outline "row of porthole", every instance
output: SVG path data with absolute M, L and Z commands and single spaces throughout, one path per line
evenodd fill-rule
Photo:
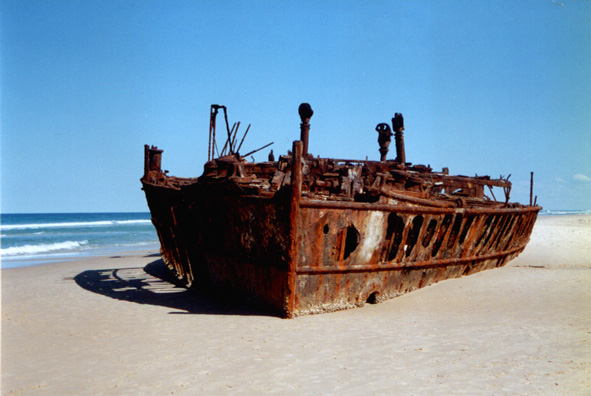
M 452 215 L 447 213 L 439 223 L 437 219 L 432 218 L 427 225 L 420 242 L 423 248 L 431 247 L 430 256 L 436 257 L 447 237 L 447 247 L 451 248 L 456 244 L 463 245 L 470 230 L 478 215 L 468 215 L 465 220 L 463 214 Z M 386 260 L 390 261 L 394 260 L 399 256 L 401 247 L 404 252 L 402 257 L 410 257 L 419 240 L 423 227 L 424 219 L 422 215 L 415 216 L 403 244 L 402 240 L 405 227 L 405 221 L 395 213 L 391 213 L 388 218 L 388 225 L 386 238 L 387 248 Z M 501 215 L 488 215 L 483 224 L 482 230 L 471 246 L 471 250 L 480 247 L 498 247 L 502 237 L 515 230 L 516 226 L 521 228 L 525 216 Z M 490 226 L 496 229 L 489 230 Z
M 441 249 L 450 226 L 451 230 L 446 244 L 448 248 L 452 248 L 457 241 L 458 245 L 463 245 L 468 234 L 478 215 L 467 215 L 465 222 L 463 214 L 452 215 L 446 213 L 440 223 L 434 218 L 429 219 L 420 244 L 425 248 L 432 244 L 431 257 L 435 257 Z M 424 219 L 422 215 L 417 215 L 413 219 L 404 244 L 402 242 L 405 225 L 403 218 L 392 212 L 388 218 L 388 222 L 386 238 L 387 260 L 392 261 L 399 256 L 401 245 L 404 252 L 403 257 L 410 257 L 417 243 L 423 227 Z M 515 230 L 530 225 L 523 222 L 527 216 L 495 215 L 487 215 L 480 233 L 473 243 L 472 250 L 482 246 L 497 247 L 504 235 Z M 346 228 L 342 229 L 337 236 L 337 241 L 333 249 L 333 258 L 338 261 L 347 259 L 358 246 L 360 239 L 359 231 L 351 224 Z M 327 223 L 323 229 L 324 234 L 328 234 L 329 227 Z M 499 230 L 487 230 L 492 226 Z M 508 247 L 503 245 L 503 249 Z

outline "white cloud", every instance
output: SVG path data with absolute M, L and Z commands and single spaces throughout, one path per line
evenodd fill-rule
M 555 178 L 555 181 L 559 183 L 564 183 L 564 179 L 557 177 L 559 178 Z
M 591 182 L 591 177 L 581 174 L 577 174 L 573 175 L 573 180 L 578 181 L 587 182 Z

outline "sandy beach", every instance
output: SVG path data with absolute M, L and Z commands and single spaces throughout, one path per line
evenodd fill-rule
M 540 216 L 526 251 L 503 268 L 482 272 L 471 276 L 445 281 L 383 303 L 351 310 L 286 320 L 271 316 L 257 309 L 188 292 L 163 280 L 163 266 L 156 251 L 2 270 L 2 316 L 1 395 L 222 395 L 226 394 L 335 395 L 588 395 L 591 391 L 591 215 L 571 216 Z

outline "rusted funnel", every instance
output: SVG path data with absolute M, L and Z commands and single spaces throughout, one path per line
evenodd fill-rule
M 308 148 L 309 132 L 310 126 L 309 121 L 313 114 L 313 111 L 309 103 L 302 103 L 299 107 L 299 113 L 301 120 L 301 135 L 300 140 L 302 141 L 303 145 L 302 155 L 305 157 L 308 153 Z
M 395 115 L 392 119 L 392 123 L 395 137 L 396 149 L 397 154 L 396 161 L 403 164 L 406 163 L 404 140 L 403 134 L 404 128 L 404 121 L 403 117 L 401 113 L 395 113 Z

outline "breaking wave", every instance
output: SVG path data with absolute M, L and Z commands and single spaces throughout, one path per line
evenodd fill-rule
M 61 251 L 77 249 L 89 243 L 86 239 L 82 241 L 68 241 L 49 244 L 29 245 L 17 246 L 6 248 L 0 249 L 0 255 L 4 257 L 5 256 L 15 256 L 39 254 L 57 251 Z
M 591 214 L 591 210 L 550 210 L 544 209 L 539 213 L 542 215 L 580 215 Z
M 119 225 L 142 224 L 151 224 L 151 220 L 139 219 L 137 220 L 114 220 L 100 221 L 78 222 L 43 223 L 20 224 L 8 225 L 0 225 L 0 230 L 4 231 L 7 230 L 14 230 L 33 229 L 48 228 L 71 227 L 91 227 L 108 226 Z

